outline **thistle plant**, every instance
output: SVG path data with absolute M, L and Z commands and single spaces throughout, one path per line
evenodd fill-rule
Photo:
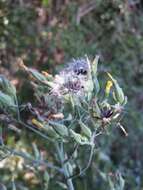
M 7 146 L 2 137 L 2 129 L 1 132 L 1 147 L 0 145 L 2 159 L 4 159 L 12 154 L 17 155 L 29 160 L 33 163 L 41 165 L 44 164 L 48 168 L 60 173 L 60 177 L 58 179 L 64 182 L 68 190 L 74 190 L 73 180 L 79 176 L 83 175 L 90 166 L 94 154 L 96 143 L 96 139 L 109 130 L 113 126 L 118 126 L 127 136 L 127 133 L 121 123 L 122 114 L 126 103 L 127 103 L 127 98 L 115 78 L 109 73 L 105 73 L 107 81 L 105 86 L 101 86 L 98 77 L 98 73 L 97 69 L 99 60 L 99 56 L 96 56 L 92 62 L 86 55 L 84 58 L 74 59 L 58 74 L 54 76 L 46 72 L 41 73 L 34 69 L 25 66 L 21 60 L 20 65 L 20 69 L 24 71 L 29 77 L 29 82 L 34 91 L 35 103 L 20 104 L 17 97 L 16 89 L 4 76 L 0 76 L 0 116 L 1 126 L 8 127 L 13 123 L 13 130 L 17 131 L 18 129 L 22 127 L 29 131 L 33 132 L 39 137 L 44 139 L 45 143 L 50 143 L 53 148 L 53 153 L 55 157 L 52 163 L 47 160 L 39 159 L 35 159 L 29 155 Z M 86 152 L 88 148 L 89 153 L 88 160 L 86 164 L 80 168 L 76 164 L 78 159 L 79 153 L 81 149 Z M 55 165 L 56 162 L 59 165 Z

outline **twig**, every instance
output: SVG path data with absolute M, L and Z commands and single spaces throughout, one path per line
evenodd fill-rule
M 33 127 L 30 126 L 26 124 L 20 120 L 19 122 L 18 120 L 18 123 L 29 129 L 37 134 L 47 140 L 51 142 L 54 142 L 52 139 L 44 134 L 37 130 Z
M 79 144 L 76 144 L 72 152 L 69 157 L 70 158 L 67 158 L 64 162 L 64 164 L 72 160 L 73 155 L 78 148 L 79 146 Z
M 96 6 L 95 1 L 95 0 L 92 1 L 83 5 L 78 8 L 76 20 L 76 24 L 79 25 L 80 23 L 81 18 L 93 10 L 94 10 Z
M 82 175 L 89 167 L 91 163 L 93 155 L 94 150 L 94 146 L 91 146 L 91 149 L 89 159 L 87 165 L 83 168 L 81 170 L 78 174 L 75 174 L 69 177 L 69 179 L 73 179 L 78 177 Z
M 57 141 L 55 144 L 55 145 L 59 158 L 63 169 L 64 175 L 66 179 L 68 188 L 68 190 L 74 190 L 74 185 L 73 187 L 72 179 L 69 179 L 69 175 L 70 175 L 67 167 L 68 163 L 66 164 L 64 164 L 64 159 L 65 161 L 64 154 L 63 143 L 62 141 L 60 145 Z
M 15 100 L 17 107 L 17 117 L 19 121 L 20 119 L 20 114 L 18 101 L 17 96 L 15 96 Z

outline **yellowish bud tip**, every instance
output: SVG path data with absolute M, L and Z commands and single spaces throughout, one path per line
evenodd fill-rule
M 63 113 L 56 113 L 58 114 L 53 114 L 51 117 L 51 118 L 56 119 L 63 119 L 64 117 Z
M 109 94 L 112 86 L 113 86 L 113 82 L 111 81 L 107 81 L 106 88 L 105 93 L 106 91 L 107 96 Z
M 42 71 L 42 74 L 46 77 L 48 77 L 50 74 L 47 72 L 46 71 Z
M 43 127 L 42 123 L 41 123 L 35 119 L 34 118 L 31 120 L 32 124 L 33 124 L 38 128 L 43 128 Z

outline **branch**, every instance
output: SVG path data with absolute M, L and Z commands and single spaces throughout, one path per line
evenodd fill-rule
M 83 168 L 82 168 L 80 172 L 69 177 L 68 179 L 73 179 L 78 177 L 82 175 L 89 167 L 91 163 L 93 157 L 94 147 L 95 146 L 91 146 L 90 154 L 89 159 L 87 165 Z

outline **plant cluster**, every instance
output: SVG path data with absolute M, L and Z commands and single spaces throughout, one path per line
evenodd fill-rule
M 0 145 L 2 159 L 4 159 L 11 155 L 17 155 L 30 160 L 34 163 L 45 166 L 60 173 L 60 178 L 59 175 L 57 180 L 65 182 L 65 186 L 70 190 L 74 190 L 74 186 L 72 180 L 83 175 L 90 165 L 97 146 L 96 142 L 100 135 L 104 134 L 110 130 L 112 126 L 119 127 L 127 137 L 128 135 L 121 123 L 122 116 L 127 99 L 117 81 L 110 73 L 106 73 L 108 78 L 105 87 L 101 86 L 99 81 L 97 68 L 99 60 L 99 56 L 96 56 L 92 62 L 86 55 L 84 58 L 74 59 L 58 74 L 54 76 L 44 71 L 40 73 L 36 69 L 26 67 L 20 59 L 19 67 L 25 72 L 29 78 L 29 82 L 34 92 L 35 100 L 33 106 L 31 103 L 23 104 L 18 101 L 16 89 L 13 84 L 8 81 L 4 76 L 0 75 L 0 107 L 1 137 L 1 147 Z M 20 152 L 6 145 L 3 136 L 2 129 L 7 127 L 17 132 L 21 126 L 22 127 L 35 133 L 39 139 L 44 139 L 45 144 L 50 143 L 53 148 L 53 156 L 52 163 L 46 160 L 43 160 L 38 157 L 34 160 L 28 153 L 28 157 L 24 152 Z M 80 151 L 88 152 L 88 158 L 84 166 L 79 167 L 78 162 Z M 123 188 L 124 184 L 123 183 L 121 188 Z

